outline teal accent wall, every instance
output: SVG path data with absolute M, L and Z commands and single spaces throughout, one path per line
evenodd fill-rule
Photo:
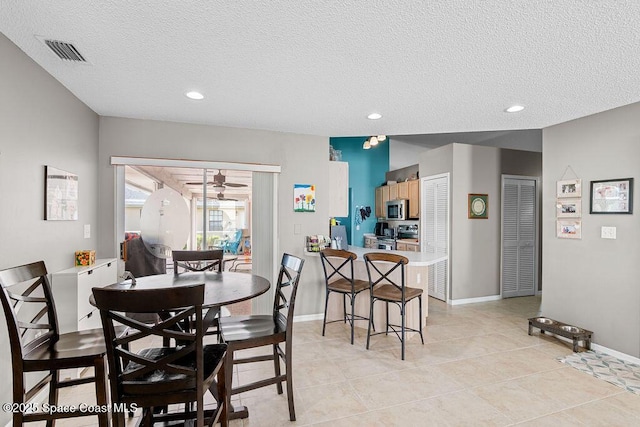
M 373 233 L 376 221 L 375 212 L 375 188 L 381 185 L 385 180 L 385 175 L 389 168 L 389 139 L 368 150 L 364 150 L 362 146 L 367 137 L 331 137 L 330 142 L 334 149 L 342 151 L 342 160 L 349 163 L 349 218 L 337 218 L 346 228 L 349 244 L 356 246 L 364 246 L 364 233 Z M 356 206 L 370 206 L 372 212 L 370 216 L 360 224 L 359 231 L 356 227 L 355 216 Z

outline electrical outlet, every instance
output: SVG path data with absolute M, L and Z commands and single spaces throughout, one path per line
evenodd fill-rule
M 616 227 L 602 226 L 601 229 L 601 238 L 606 239 L 616 239 Z
M 91 233 L 90 228 L 90 224 L 85 224 L 84 227 L 84 238 L 86 239 L 90 238 Z
M 419 273 L 417 273 L 416 278 L 416 283 L 419 284 L 421 283 L 421 274 Z
M 294 235 L 298 235 L 301 234 L 301 224 L 294 224 Z

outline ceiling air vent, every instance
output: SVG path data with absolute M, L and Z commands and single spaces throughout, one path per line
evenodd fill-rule
M 60 41 L 44 39 L 43 42 L 61 59 L 70 61 L 81 62 L 87 62 L 85 59 L 75 47 L 73 44 Z

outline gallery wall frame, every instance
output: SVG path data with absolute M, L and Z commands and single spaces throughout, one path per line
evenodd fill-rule
M 581 239 L 581 219 L 557 219 L 557 237 L 567 239 Z
M 557 181 L 557 198 L 580 198 L 582 194 L 582 190 L 581 179 L 572 179 L 566 180 Z
M 580 218 L 582 214 L 582 198 L 558 198 L 557 201 L 557 218 Z
M 46 165 L 45 168 L 45 189 L 44 212 L 44 220 L 55 221 L 78 220 L 78 189 L 79 181 L 77 175 L 67 171 Z
M 613 179 L 593 181 L 590 182 L 590 214 L 633 214 L 633 188 L 634 178 L 621 178 L 619 179 Z

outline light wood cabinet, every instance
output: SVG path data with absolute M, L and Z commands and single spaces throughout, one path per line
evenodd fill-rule
M 420 214 L 420 181 L 418 180 L 407 181 L 408 187 L 408 192 L 409 208 L 408 206 L 409 214 L 409 218 L 419 218 Z
M 393 184 L 388 186 L 389 195 L 388 200 L 397 200 L 398 198 L 398 186 L 397 184 Z
M 329 217 L 347 217 L 349 214 L 348 200 L 349 178 L 348 162 L 329 161 Z
M 377 249 L 377 238 L 375 237 L 365 237 L 364 240 L 364 247 L 366 248 L 373 249 Z
M 51 277 L 51 286 L 57 312 L 59 327 L 61 333 L 98 328 L 102 326 L 99 312 L 96 307 L 92 306 L 89 301 L 93 287 L 104 287 L 117 282 L 117 264 L 116 259 L 97 259 L 94 265 L 83 267 L 77 267 L 53 273 Z
M 375 214 L 376 218 L 384 218 L 386 215 L 384 207 L 385 206 L 383 200 L 383 187 L 377 187 L 375 190 Z
M 401 182 L 397 184 L 397 191 L 398 199 L 409 199 L 409 183 L 407 182 Z
M 390 200 L 389 191 L 389 186 L 382 186 L 376 188 L 375 195 L 375 211 L 376 217 L 382 219 L 386 218 L 386 202 Z
M 402 242 L 397 242 L 396 246 L 396 250 L 401 251 L 407 251 L 407 244 Z

